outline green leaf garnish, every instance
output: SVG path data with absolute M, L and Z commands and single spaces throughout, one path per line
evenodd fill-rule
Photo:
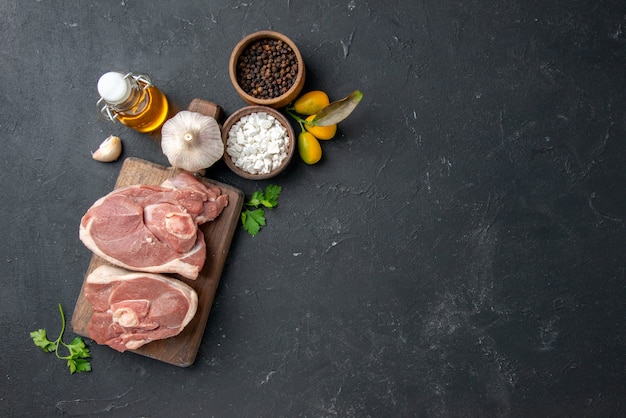
M 262 191 L 255 191 L 248 202 L 244 203 L 248 206 L 252 206 L 256 207 L 260 204 L 262 199 L 264 199 L 264 195 Z
M 55 341 L 49 341 L 44 329 L 30 332 L 31 337 L 36 346 L 40 347 L 45 352 L 54 352 L 57 358 L 62 360 L 66 360 L 70 373 L 91 371 L 91 367 L 90 363 L 87 359 L 91 357 L 90 351 L 86 346 L 83 340 L 79 337 L 75 337 L 70 344 L 66 344 L 63 340 L 63 336 L 65 331 L 66 323 L 65 318 L 61 304 L 58 304 L 62 323 L 61 331 L 58 337 Z M 59 349 L 62 345 L 70 353 L 65 356 L 59 355 Z
M 241 216 L 243 226 L 246 231 L 253 237 L 257 235 L 261 227 L 266 224 L 264 213 L 264 211 L 261 207 L 257 209 L 253 210 L 246 209 Z
M 36 345 L 41 348 L 45 352 L 54 352 L 57 348 L 57 342 L 52 342 L 47 339 L 46 331 L 43 329 L 39 329 L 39 330 L 31 332 L 30 331 L 30 335 Z
M 314 118 L 308 123 L 314 126 L 328 126 L 337 124 L 347 118 L 357 106 L 361 100 L 363 96 L 362 92 L 359 90 L 355 90 L 348 96 L 340 100 L 333 102 L 318 112 Z
M 267 208 L 272 208 L 278 205 L 278 198 L 282 190 L 282 187 L 275 185 L 270 184 L 266 188 L 265 193 L 264 206 L 269 207 Z
M 278 198 L 282 189 L 280 186 L 274 185 L 268 185 L 265 190 L 265 192 L 259 191 L 254 192 L 249 201 L 245 202 L 245 206 L 250 208 L 245 208 L 241 214 L 241 219 L 244 229 L 253 237 L 257 235 L 261 228 L 261 227 L 266 225 L 265 212 L 264 208 L 272 209 L 278 205 Z

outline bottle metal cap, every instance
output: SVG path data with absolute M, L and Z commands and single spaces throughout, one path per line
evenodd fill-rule
M 110 104 L 119 104 L 127 100 L 131 93 L 132 89 L 130 82 L 124 75 L 118 72 L 109 72 L 102 75 L 99 80 L 97 86 L 99 94 L 104 101 Z

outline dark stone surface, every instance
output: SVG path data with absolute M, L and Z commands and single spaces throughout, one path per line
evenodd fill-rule
M 626 4 L 622 1 L 425 1 L 263 2 L 134 0 L 67 2 L 5 0 L 0 4 L 2 55 L 0 62 L 0 134 L 2 138 L 0 299 L 2 343 L 0 416 L 168 417 L 173 416 L 265 417 L 542 416 L 623 416 L 626 390 L 625 273 L 626 221 Z M 62 362 L 34 347 L 28 331 L 44 327 L 54 336 L 59 328 L 58 302 L 70 317 L 91 255 L 78 240 L 78 220 L 95 200 L 112 189 L 122 163 L 98 164 L 89 155 L 106 136 L 117 133 L 125 143 L 124 155 L 167 164 L 157 143 L 146 136 L 98 119 L 96 81 L 108 70 L 148 72 L 176 106 L 185 107 L 195 96 L 219 103 L 228 114 L 245 105 L 229 83 L 227 65 L 231 49 L 244 35 L 264 28 L 286 33 L 300 47 L 308 68 L 307 89 L 324 89 L 335 100 L 359 87 L 365 99 L 332 141 L 323 143 L 324 158 L 316 167 L 296 160 L 278 179 L 256 183 L 236 177 L 220 162 L 206 175 L 251 193 L 271 182 L 283 186 L 279 207 L 268 215 L 268 225 L 255 239 L 237 230 L 196 363 L 186 370 L 90 343 L 93 372 L 70 375 Z

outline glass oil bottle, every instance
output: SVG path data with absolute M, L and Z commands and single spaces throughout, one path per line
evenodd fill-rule
M 148 133 L 158 130 L 168 118 L 169 108 L 167 99 L 163 92 L 153 85 L 149 76 L 130 73 L 124 74 L 117 72 L 108 72 L 101 76 L 98 82 L 98 90 L 100 98 L 97 104 L 103 117 L 107 120 L 117 121 L 139 132 Z

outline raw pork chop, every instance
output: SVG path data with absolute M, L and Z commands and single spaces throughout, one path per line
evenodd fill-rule
M 84 292 L 93 309 L 93 314 L 88 325 L 89 336 L 99 344 L 105 344 L 120 352 L 130 349 L 136 349 L 151 341 L 168 338 L 179 334 L 195 315 L 198 301 L 196 291 L 181 281 L 160 274 L 131 272 L 117 267 L 103 265 L 94 270 L 86 279 Z
M 204 264 L 206 257 L 206 250 L 204 237 L 197 225 L 214 220 L 228 204 L 228 195 L 224 194 L 217 186 L 206 186 L 189 174 L 182 173 L 158 186 L 138 185 L 120 188 L 97 200 L 82 218 L 79 233 L 80 240 L 95 254 L 116 265 L 135 271 L 162 273 L 177 273 L 187 278 L 195 280 Z

